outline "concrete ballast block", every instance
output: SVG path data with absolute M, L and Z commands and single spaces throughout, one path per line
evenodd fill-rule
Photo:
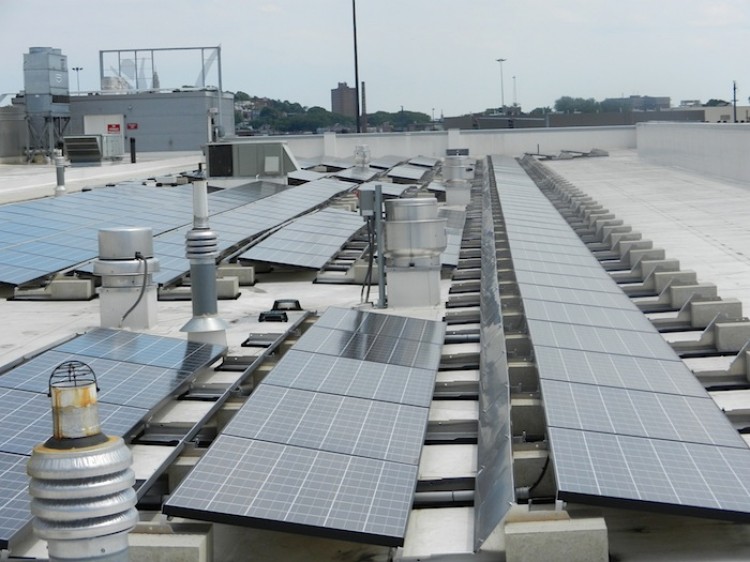
M 524 521 L 510 522 L 505 525 L 506 562 L 519 562 L 538 561 L 553 562 L 598 561 L 605 562 L 609 560 L 607 530 L 604 518 L 584 518 L 580 519 Z

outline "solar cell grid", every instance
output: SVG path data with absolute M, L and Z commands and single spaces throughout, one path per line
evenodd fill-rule
M 424 369 L 369 362 L 305 352 L 293 349 L 286 353 L 264 380 L 264 384 L 269 384 L 314 391 L 426 407 L 430 404 L 434 389 L 434 372 Z
M 545 410 L 549 426 L 606 433 L 746 448 L 745 443 L 708 396 L 691 397 L 559 381 L 545 379 L 541 381 Z
M 8 549 L 13 538 L 18 533 L 31 522 L 30 499 L 27 489 L 29 480 L 26 474 L 26 465 L 29 457 L 0 452 L 0 548 Z
M 653 333 L 654 329 L 649 320 L 639 311 L 635 309 L 628 310 L 607 308 L 585 304 L 577 304 L 553 302 L 536 300 L 525 298 L 524 303 L 525 316 L 530 319 L 565 324 L 570 324 L 608 328 L 623 330 Z
M 568 349 L 553 348 L 537 345 L 534 349 L 535 360 L 539 369 L 540 378 L 592 384 L 637 390 L 692 396 L 705 396 L 705 389 L 696 379 L 682 361 L 661 360 Z
M 304 391 L 263 384 L 251 395 L 246 406 L 233 418 L 224 431 L 228 435 L 372 458 L 412 464 L 418 464 L 426 427 L 428 410 L 424 408 L 329 394 Z
M 95 329 L 54 348 L 57 351 L 123 362 L 129 362 L 158 367 L 162 367 L 193 372 L 216 359 L 223 351 L 220 347 L 178 339 L 109 329 Z
M 289 446 L 222 435 L 213 443 L 210 455 L 205 455 L 165 504 L 164 511 L 168 514 L 203 517 L 207 514 L 221 517 L 228 521 L 284 530 L 295 530 L 311 534 L 362 541 L 389 546 L 402 545 L 416 479 L 416 466 Z
M 50 400 L 46 394 L 7 389 L 0 389 L 0 451 L 10 453 L 29 455 L 36 444 L 46 441 L 52 434 L 53 427 Z M 108 435 L 125 436 L 147 415 L 148 409 L 136 408 L 100 403 L 98 407 L 102 431 Z

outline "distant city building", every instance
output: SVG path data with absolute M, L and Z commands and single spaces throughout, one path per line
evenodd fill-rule
M 331 111 L 351 118 L 355 120 L 357 115 L 356 102 L 357 100 L 356 89 L 348 86 L 346 82 L 339 82 L 337 88 L 331 90 Z
M 632 95 L 624 98 L 607 98 L 602 103 L 603 106 L 618 106 L 631 111 L 651 111 L 656 110 L 669 109 L 671 104 L 671 97 L 658 97 L 648 96 Z

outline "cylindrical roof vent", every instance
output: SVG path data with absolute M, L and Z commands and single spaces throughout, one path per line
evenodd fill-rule
M 430 265 L 434 258 L 440 255 L 447 245 L 445 228 L 446 219 L 437 217 L 437 200 L 433 198 L 411 198 L 409 199 L 393 199 L 385 202 L 386 212 L 386 232 L 385 257 L 391 260 L 393 267 L 408 267 L 420 264 Z

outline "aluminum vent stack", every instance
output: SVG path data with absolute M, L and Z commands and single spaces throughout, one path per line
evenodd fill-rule
M 101 326 L 113 328 L 148 329 L 157 323 L 157 290 L 152 277 L 153 272 L 159 271 L 159 261 L 154 258 L 152 229 L 145 227 L 122 227 L 100 230 L 98 235 L 99 247 L 99 257 L 94 263 L 94 274 L 102 277 L 101 288 L 99 289 Z
M 49 559 L 53 562 L 87 561 L 124 562 L 128 560 L 128 533 L 137 524 L 136 494 L 133 488 L 135 481 L 131 453 L 120 437 L 108 437 L 100 431 L 97 403 L 97 386 L 95 374 L 87 364 L 70 360 L 58 366 L 51 375 L 49 388 L 53 417 L 53 437 L 34 448 L 26 469 L 30 477 L 31 512 L 34 517 L 33 525 L 36 535 L 48 543 Z
M 388 298 L 389 307 L 413 307 L 436 306 L 440 303 L 440 254 L 445 250 L 447 243 L 445 228 L 446 220 L 437 216 L 438 210 L 436 198 L 413 198 L 411 199 L 395 199 L 386 201 L 386 222 L 385 227 L 386 241 L 384 254 L 387 260 Z
M 210 229 L 208 218 L 208 208 L 207 185 L 204 174 L 201 170 L 199 178 L 193 181 L 194 227 L 186 234 L 186 256 L 190 261 L 190 274 L 192 294 L 192 304 L 193 318 L 180 329 L 188 334 L 188 340 L 226 346 L 226 335 L 227 323 L 219 317 L 216 276 L 216 260 L 218 256 L 218 238 L 215 232 Z
M 355 145 L 354 156 L 355 166 L 358 168 L 368 168 L 371 161 L 371 154 L 370 149 L 368 145 Z

